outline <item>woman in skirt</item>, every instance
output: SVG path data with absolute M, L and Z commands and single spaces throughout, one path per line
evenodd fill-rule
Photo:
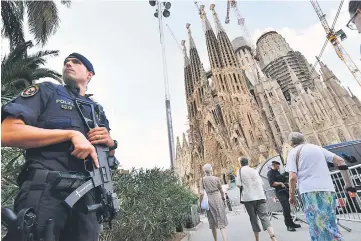
M 224 200 L 225 200 L 223 190 L 219 178 L 215 176 L 212 176 L 212 167 L 210 164 L 206 164 L 203 168 L 205 176 L 201 179 L 199 185 L 201 193 L 201 202 L 204 195 L 204 189 L 208 197 L 209 210 L 207 210 L 207 216 L 209 223 L 209 227 L 212 231 L 213 236 L 215 241 L 217 241 L 217 229 L 220 229 L 223 239 L 223 241 L 227 241 L 226 228 L 228 224 L 225 207 Z
M 326 162 L 333 162 L 340 170 L 346 184 L 345 189 L 351 187 L 349 178 L 345 169 L 347 168 L 343 159 L 335 154 L 317 145 L 306 143 L 303 134 L 296 132 L 292 132 L 289 136 L 290 143 L 293 148 L 288 154 L 286 170 L 287 169 L 289 173 L 290 193 L 290 203 L 294 205 L 296 201 L 295 192 L 295 185 L 297 180 L 303 208 L 309 227 L 310 236 L 312 241 L 339 241 L 343 240 L 342 236 L 337 226 L 336 213 L 336 199 L 335 190 L 328 167 Z

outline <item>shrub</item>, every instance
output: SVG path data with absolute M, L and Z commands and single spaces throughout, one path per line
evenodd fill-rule
M 115 187 L 120 203 L 121 209 L 115 221 L 114 219 L 112 231 L 104 224 L 104 231 L 101 238 L 102 241 L 140 241 L 161 241 L 169 239 L 176 230 L 181 231 L 182 227 L 186 226 L 187 221 L 190 210 L 190 206 L 197 203 L 197 197 L 188 189 L 179 183 L 177 176 L 172 171 L 156 168 L 148 170 L 137 170 L 133 169 L 129 174 L 121 174 L 115 173 L 113 176 Z

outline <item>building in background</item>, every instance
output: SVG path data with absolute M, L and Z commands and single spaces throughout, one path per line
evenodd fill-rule
M 281 151 L 290 132 L 297 131 L 304 133 L 308 142 L 320 145 L 324 145 L 361 138 L 361 102 L 341 86 L 340 82 L 328 67 L 321 62 L 321 77 L 315 70 L 311 75 L 311 67 L 302 54 L 292 50 L 283 37 L 274 31 L 263 34 L 257 41 L 257 58 L 253 57 L 249 47 L 241 36 L 231 43 L 214 10 L 214 5 L 211 5 L 216 31 L 212 28 L 202 5 L 200 15 L 203 24 L 211 70 L 205 72 L 188 24 L 187 29 L 189 37 L 189 55 L 184 41 L 182 41 L 184 53 L 184 80 L 189 123 L 189 131 L 182 138 L 182 146 L 178 136 L 176 143 L 176 169 L 184 184 L 190 187 L 197 194 L 199 190 L 198 183 L 203 174 L 202 166 L 209 162 L 213 167 L 213 175 L 220 177 L 224 182 L 228 182 L 229 178 L 238 168 L 237 158 L 242 155 L 250 156 L 251 166 L 256 166 L 268 158 L 278 154 L 276 150 Z
M 256 57 L 259 61 L 260 67 L 267 77 L 277 80 L 286 99 L 289 100 L 291 93 L 296 94 L 296 88 L 293 83 L 289 69 L 291 67 L 303 87 L 312 89 L 314 88 L 314 84 L 310 75 L 310 69 L 306 59 L 301 53 L 293 50 L 281 35 L 274 31 L 270 31 L 261 35 L 257 41 L 257 55 Z

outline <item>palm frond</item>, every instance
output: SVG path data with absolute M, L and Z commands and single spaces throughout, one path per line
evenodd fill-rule
M 32 72 L 31 77 L 32 80 L 37 80 L 43 78 L 51 78 L 57 81 L 61 84 L 63 83 L 62 76 L 62 75 L 52 70 L 45 68 L 39 68 Z
M 33 47 L 33 45 L 31 41 L 28 41 L 17 45 L 9 54 L 4 56 L 2 60 L 2 65 L 1 67 L 6 69 L 8 65 L 12 65 L 11 64 L 20 60 L 23 59 L 26 54 L 28 49 L 32 47 Z
M 37 44 L 40 44 L 44 46 L 48 39 L 50 35 L 54 34 L 58 27 L 60 19 L 59 20 L 57 4 L 52 1 L 26 1 L 27 10 L 29 26 L 29 30 L 33 35 Z
M 3 26 L 2 27 L 2 36 L 9 38 L 10 42 L 10 48 L 13 49 L 16 45 L 24 42 L 23 20 L 24 16 L 24 8 L 23 1 L 1 1 L 1 13 Z
M 2 59 L 1 68 L 1 94 L 7 98 L 2 99 L 2 103 L 8 100 L 6 99 L 17 95 L 25 88 L 31 84 L 36 80 L 44 78 L 49 78 L 53 79 L 62 84 L 62 75 L 54 71 L 43 67 L 46 63 L 46 58 L 49 57 L 57 56 L 59 52 L 58 50 L 47 50 L 39 51 L 30 55 L 25 55 L 29 48 L 33 47 L 31 40 L 18 46 L 12 51 Z

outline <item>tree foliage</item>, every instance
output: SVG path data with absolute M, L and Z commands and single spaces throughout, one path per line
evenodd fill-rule
M 1 150 L 1 159 L 2 163 L 1 168 L 1 197 L 2 195 L 1 204 L 3 206 L 12 206 L 13 202 L 13 198 L 14 198 L 18 190 L 18 186 L 16 182 L 17 177 L 20 169 L 24 162 L 23 154 L 23 150 L 16 148 L 3 147 Z
M 115 187 L 120 203 L 121 209 L 111 231 L 106 228 L 102 234 L 101 241 L 136 241 L 140 240 L 147 241 L 160 241 L 169 239 L 176 230 L 178 226 L 185 226 L 186 224 L 191 205 L 197 203 L 197 197 L 188 189 L 180 183 L 176 175 L 172 171 L 155 168 L 147 170 L 142 169 L 138 170 L 133 169 L 129 174 L 117 174 L 113 175 Z
M 37 80 L 43 78 L 50 78 L 62 83 L 61 74 L 57 72 L 47 68 L 43 67 L 47 61 L 47 57 L 53 57 L 58 56 L 59 50 L 51 50 L 39 51 L 32 54 L 28 54 L 28 49 L 34 46 L 31 41 L 29 41 L 18 45 L 7 55 L 2 58 L 1 69 L 1 98 L 2 104 L 7 102 L 17 95 L 26 87 L 32 84 L 34 80 Z
M 26 16 L 29 27 L 29 31 L 33 36 L 37 44 L 45 45 L 50 36 L 54 34 L 58 28 L 60 22 L 57 4 L 53 1 L 47 0 L 48 1 L 10 0 L 1 1 L 2 31 L 2 35 L 10 40 L 10 47 L 12 50 L 16 46 L 25 42 L 24 21 Z M 61 3 L 67 7 L 70 7 L 72 1 L 66 1 L 62 0 Z

